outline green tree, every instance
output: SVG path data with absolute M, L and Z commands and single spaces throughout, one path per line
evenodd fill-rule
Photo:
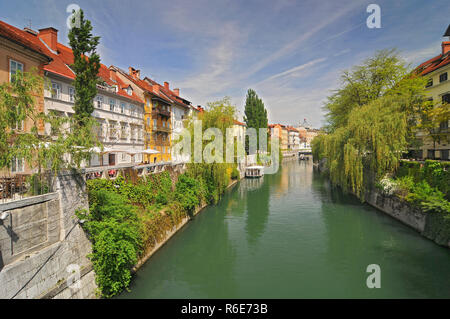
M 17 72 L 14 77 L 14 81 L 4 83 L 0 85 L 0 167 L 10 167 L 13 158 L 22 159 L 32 167 L 36 167 L 40 173 L 44 170 L 51 169 L 56 172 L 65 165 L 64 154 L 68 152 L 69 145 L 66 132 L 69 119 L 58 117 L 53 111 L 47 114 L 38 108 L 35 97 L 43 96 L 44 81 L 35 68 L 30 72 Z M 51 127 L 53 135 L 46 134 L 45 128 Z
M 86 120 L 90 118 L 94 109 L 93 104 L 93 100 L 97 93 L 98 74 L 100 66 L 100 58 L 96 51 L 100 37 L 92 35 L 92 29 L 91 22 L 85 19 L 83 11 L 81 9 L 77 12 L 73 13 L 73 26 L 68 35 L 70 45 L 73 51 L 74 59 L 74 63 L 70 66 L 76 75 L 74 83 L 75 91 L 75 101 L 74 106 L 75 116 L 80 126 L 85 125 Z
M 245 112 L 244 120 L 248 128 L 255 128 L 257 132 L 257 144 L 259 149 L 259 128 L 263 128 L 267 129 L 268 125 L 267 111 L 262 100 L 258 96 L 253 89 L 249 89 L 247 93 L 244 114 Z M 246 149 L 248 152 L 248 138 L 246 138 Z
M 374 57 L 367 59 L 362 65 L 354 67 L 352 71 L 343 73 L 343 86 L 332 95 L 325 106 L 328 121 L 327 130 L 328 134 L 321 134 L 313 140 L 313 154 L 319 158 L 327 158 L 331 181 L 345 190 L 351 189 L 360 199 L 364 200 L 364 190 L 373 180 L 393 171 L 398 167 L 402 152 L 406 150 L 414 135 L 417 111 L 421 108 L 425 100 L 425 80 L 409 72 L 404 61 L 400 58 L 394 50 L 385 50 L 376 53 Z
M 330 96 L 324 107 L 327 113 L 326 116 L 328 122 L 326 127 L 327 131 L 332 132 L 338 128 L 346 125 L 351 110 L 356 107 L 360 107 L 382 96 L 387 92 L 392 89 L 408 74 L 407 65 L 398 55 L 395 49 L 378 51 L 374 56 L 367 59 L 361 64 L 343 72 L 341 76 L 341 87 Z

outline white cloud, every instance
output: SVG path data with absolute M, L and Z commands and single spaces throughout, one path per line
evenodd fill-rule
M 435 41 L 422 48 L 415 50 L 407 52 L 403 54 L 405 59 L 410 63 L 414 64 L 419 64 L 440 54 L 441 52 L 441 41 Z
M 292 77 L 296 77 L 300 76 L 300 72 L 326 60 L 326 58 L 319 58 L 303 64 L 302 64 L 282 72 L 273 75 L 254 85 L 256 85 L 279 78 L 288 76 Z

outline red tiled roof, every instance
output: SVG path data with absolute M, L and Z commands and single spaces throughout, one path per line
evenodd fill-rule
M 235 120 L 234 119 L 234 124 L 242 126 L 246 126 L 246 124 L 242 122 Z
M 268 127 L 271 128 L 278 126 L 279 126 L 284 129 L 286 128 L 285 125 L 281 124 L 269 124 Z
M 31 50 L 43 56 L 50 62 L 51 58 L 48 53 L 48 50 L 43 48 L 41 41 L 38 37 L 28 32 L 21 30 L 2 21 L 0 21 L 0 36 L 8 39 L 30 49 Z
M 112 67 L 119 72 L 129 80 L 139 87 L 143 90 L 146 91 L 151 94 L 162 99 L 168 103 L 172 103 L 172 100 L 163 94 L 159 93 L 159 94 L 155 92 L 151 84 L 145 80 L 146 78 L 144 80 L 137 78 L 134 77 L 128 74 L 124 71 L 117 67 L 113 66 L 110 67 Z M 160 89 L 161 91 L 161 87 L 160 85 Z M 152 81 L 155 83 L 157 82 Z
M 431 59 L 426 61 L 418 66 L 416 69 L 419 74 L 423 76 L 449 64 L 450 64 L 450 52 L 449 52 L 445 54 L 441 54 Z
M 50 64 L 45 66 L 43 70 L 74 80 L 75 76 L 74 72 L 70 69 L 69 65 L 74 64 L 74 58 L 72 50 L 68 47 L 60 43 L 57 43 L 58 54 L 56 54 L 49 52 L 52 56 L 53 60 Z M 114 80 L 110 78 L 110 71 L 108 67 L 104 64 L 100 64 L 98 76 L 106 83 L 111 86 L 118 85 L 118 90 L 116 94 L 139 103 L 145 103 L 133 92 L 131 96 L 127 94 L 124 90 L 127 86 L 119 79 Z

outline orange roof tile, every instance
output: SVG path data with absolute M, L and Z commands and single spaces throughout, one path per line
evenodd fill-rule
M 50 62 L 51 58 L 48 53 L 49 53 L 47 49 L 42 47 L 41 40 L 37 36 L 23 30 L 21 30 L 2 21 L 0 21 L 0 37 L 4 37 L 25 47 L 39 54 L 45 58 Z
M 424 62 L 417 67 L 416 70 L 422 76 L 430 73 L 440 68 L 449 64 L 450 64 L 450 52 L 445 53 L 447 54 L 441 54 L 430 59 Z

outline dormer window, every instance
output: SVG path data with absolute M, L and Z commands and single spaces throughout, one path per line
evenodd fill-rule
M 128 95 L 131 96 L 132 94 L 132 90 L 131 86 L 128 86 L 126 90 Z

